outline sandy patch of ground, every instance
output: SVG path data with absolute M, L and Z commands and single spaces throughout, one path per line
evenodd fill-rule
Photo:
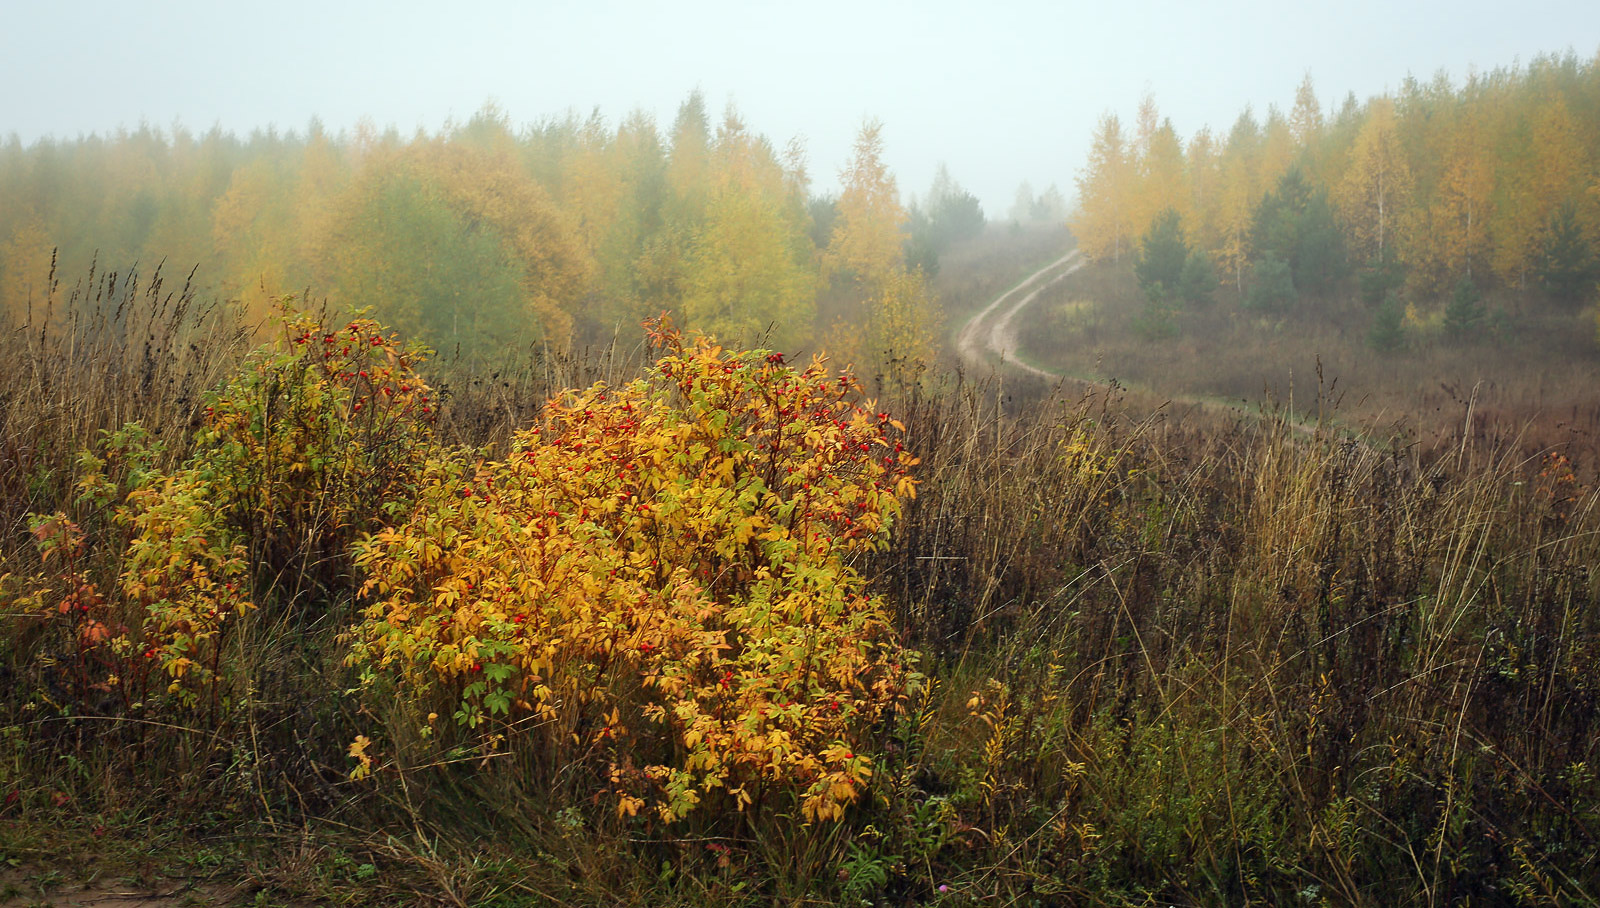
M 200 908 L 204 906 L 233 906 L 241 903 L 241 893 L 238 889 L 208 884 L 201 885 L 169 880 L 154 880 L 147 884 L 134 879 L 98 878 L 80 868 L 61 870 L 23 868 L 0 872 L 0 908 L 161 908 Z M 78 878 L 80 874 L 89 876 L 87 880 Z

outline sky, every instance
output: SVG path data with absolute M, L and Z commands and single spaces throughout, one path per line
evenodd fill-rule
M 1309 72 L 1326 110 L 1352 92 L 1361 99 L 1395 89 L 1409 73 L 1424 81 L 1442 70 L 1455 80 L 1553 52 L 1593 59 L 1600 50 L 1600 4 L 1592 0 L 1523 0 L 1515 5 L 1468 0 L 1121 2 L 737 2 L 408 2 L 109 2 L 0 0 L 0 132 L 25 142 L 177 123 L 192 131 L 303 130 L 314 116 L 336 133 L 367 118 L 380 127 L 435 130 L 495 102 L 516 124 L 597 110 L 613 124 L 635 109 L 651 113 L 665 131 L 684 97 L 699 88 L 716 115 L 732 103 L 750 127 L 782 146 L 799 136 L 807 149 L 814 193 L 833 192 L 857 131 L 868 119 L 882 120 L 886 159 L 904 195 L 925 193 L 940 163 L 995 216 L 1004 216 L 1024 179 L 1037 191 L 1053 183 L 1070 197 L 1097 119 L 1112 111 L 1129 123 L 1146 92 L 1185 138 L 1204 125 L 1225 131 L 1247 103 L 1262 114 L 1270 103 L 1288 111 L 1299 81 Z

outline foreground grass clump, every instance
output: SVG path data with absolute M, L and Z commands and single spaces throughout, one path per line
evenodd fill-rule
M 851 402 L 854 379 L 830 377 L 820 362 L 799 370 L 767 351 L 725 351 L 703 338 L 688 342 L 662 324 L 652 335 L 664 354 L 640 381 L 614 388 L 600 385 L 551 400 L 541 426 L 519 433 L 505 459 L 446 458 L 430 463 L 415 513 L 359 545 L 366 590 L 375 600 L 353 631 L 351 657 L 370 689 L 392 684 L 427 737 L 440 721 L 475 733 L 488 747 L 526 749 L 548 778 L 575 773 L 606 782 L 624 816 L 646 809 L 668 823 L 691 815 L 779 806 L 795 791 L 805 820 L 838 819 L 873 775 L 872 738 L 914 679 L 884 610 L 845 559 L 853 552 L 881 546 L 913 485 L 906 471 L 916 461 L 894 440 L 891 420 Z

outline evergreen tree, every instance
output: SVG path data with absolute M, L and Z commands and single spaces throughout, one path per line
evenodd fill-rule
M 1280 312 L 1291 308 L 1297 299 L 1296 290 L 1289 264 L 1270 254 L 1253 265 L 1250 288 L 1245 300 L 1246 308 L 1266 312 Z
M 1569 202 L 1560 206 L 1552 217 L 1545 238 L 1540 274 L 1545 289 L 1553 301 L 1567 308 L 1575 308 L 1594 295 L 1596 276 L 1595 257 L 1578 221 L 1576 205 Z
M 1033 209 L 1036 202 L 1030 181 L 1024 180 L 1017 188 L 1012 205 L 1008 212 L 1009 219 L 1015 224 L 1030 222 L 1033 217 Z
M 1059 223 L 1065 221 L 1068 213 L 1066 201 L 1059 189 L 1053 183 L 1033 200 L 1030 210 L 1033 220 L 1039 223 Z
M 1218 284 L 1218 278 L 1209 256 L 1202 249 L 1196 248 L 1191 250 L 1184 264 L 1179 284 L 1179 294 L 1186 305 L 1195 309 L 1208 307 L 1213 303 L 1214 293 Z
M 838 215 L 838 200 L 832 196 L 822 196 L 810 199 L 806 204 L 810 222 L 810 236 L 815 249 L 826 249 L 830 243 Z
M 1177 318 L 1177 295 L 1164 284 L 1157 282 L 1147 288 L 1145 303 L 1140 313 L 1133 321 L 1133 329 L 1146 340 L 1158 340 L 1177 336 L 1179 329 Z
M 908 266 L 921 269 L 927 277 L 937 274 L 939 257 L 955 243 L 973 237 L 982 232 L 986 222 L 979 200 L 961 187 L 951 178 L 945 165 L 940 164 L 932 187 L 921 205 L 913 205 L 908 214 L 909 238 L 907 242 L 906 257 Z
M 1448 335 L 1454 339 L 1461 340 L 1473 336 L 1481 329 L 1485 314 L 1481 294 L 1477 286 L 1470 278 L 1464 276 L 1458 281 L 1444 314 L 1444 326 Z
M 1257 210 L 1252 233 L 1252 244 L 1259 253 L 1272 255 L 1288 264 L 1296 287 L 1301 291 L 1318 295 L 1330 292 L 1346 273 L 1344 243 L 1324 191 L 1313 188 L 1300 168 L 1292 167 L 1283 176 L 1274 190 L 1266 194 Z
M 1189 252 L 1180 216 L 1175 210 L 1169 208 L 1157 215 L 1149 229 L 1141 239 L 1141 250 L 1135 266 L 1135 274 L 1141 287 L 1148 295 L 1153 285 L 1159 284 L 1170 290 L 1178 289 Z
M 1377 306 L 1384 302 L 1391 294 L 1399 289 L 1405 280 L 1405 269 L 1397 262 L 1390 258 L 1372 260 L 1360 273 L 1358 278 L 1361 298 L 1369 306 Z
M 1376 311 L 1367 338 L 1370 347 L 1382 353 L 1394 352 L 1404 346 L 1406 340 L 1404 329 L 1404 308 L 1396 296 L 1391 292 Z

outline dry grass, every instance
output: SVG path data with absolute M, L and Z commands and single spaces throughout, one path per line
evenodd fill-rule
M 1143 302 L 1128 270 L 1105 263 L 1083 270 L 1027 313 L 1026 354 L 1038 362 L 1083 379 L 1115 379 L 1154 394 L 1182 400 L 1207 399 L 1250 407 L 1264 398 L 1292 404 L 1300 417 L 1315 420 L 1320 409 L 1353 428 L 1386 432 L 1401 426 L 1426 450 L 1448 449 L 1465 437 L 1489 451 L 1513 446 L 1528 456 L 1558 448 L 1588 471 L 1596 468 L 1600 444 L 1600 357 L 1596 357 L 1592 319 L 1584 315 L 1500 315 L 1480 338 L 1453 342 L 1434 324 L 1411 325 L 1405 350 L 1381 354 L 1365 344 L 1371 310 L 1350 300 L 1306 301 L 1300 313 L 1265 315 L 1241 310 L 1225 289 L 1209 310 L 1178 313 L 1174 338 L 1149 339 L 1136 329 Z M 1491 310 L 1517 309 L 1516 300 L 1490 301 Z
M 251 717 L 226 730 L 146 727 L 118 738 L 114 712 L 92 721 L 37 679 L 42 642 L 7 624 L 0 636 L 0 792 L 5 830 L 106 825 L 123 837 L 165 828 L 181 842 L 241 833 L 260 845 L 240 871 L 281 897 L 452 904 L 797 904 L 814 900 L 957 904 L 1594 904 L 1600 872 L 1600 781 L 1592 770 L 1600 743 L 1600 496 L 1571 458 L 1522 451 L 1530 433 L 1443 429 L 1427 447 L 1405 433 L 1333 430 L 1376 421 L 1327 406 L 1327 428 L 1304 430 L 1285 412 L 1181 411 L 1129 392 L 978 382 L 949 373 L 905 400 L 889 401 L 922 457 L 920 494 L 897 528 L 893 547 L 861 564 L 896 608 L 903 636 L 922 650 L 931 685 L 884 734 L 876 791 L 842 825 L 820 828 L 768 817 L 724 838 L 622 829 L 605 805 L 558 803 L 523 784 L 514 767 L 471 751 L 405 773 L 406 787 L 376 792 L 348 783 L 344 747 L 366 724 L 328 628 L 306 628 L 326 640 L 266 642 L 247 667 L 262 692 Z M 250 327 L 118 279 L 117 290 L 65 303 L 64 327 L 9 335 L 7 356 L 28 366 L 0 374 L 0 449 L 16 468 L 2 472 L 0 571 L 24 576 L 38 567 L 22 526 L 26 512 L 72 508 L 71 460 L 100 431 L 138 417 L 180 452 L 204 390 L 236 363 Z M 533 359 L 454 377 L 441 425 L 450 442 L 493 446 L 534 413 L 553 387 L 627 375 L 639 360 L 632 347 L 558 362 Z M 946 278 L 1008 285 L 998 266 L 991 275 Z

